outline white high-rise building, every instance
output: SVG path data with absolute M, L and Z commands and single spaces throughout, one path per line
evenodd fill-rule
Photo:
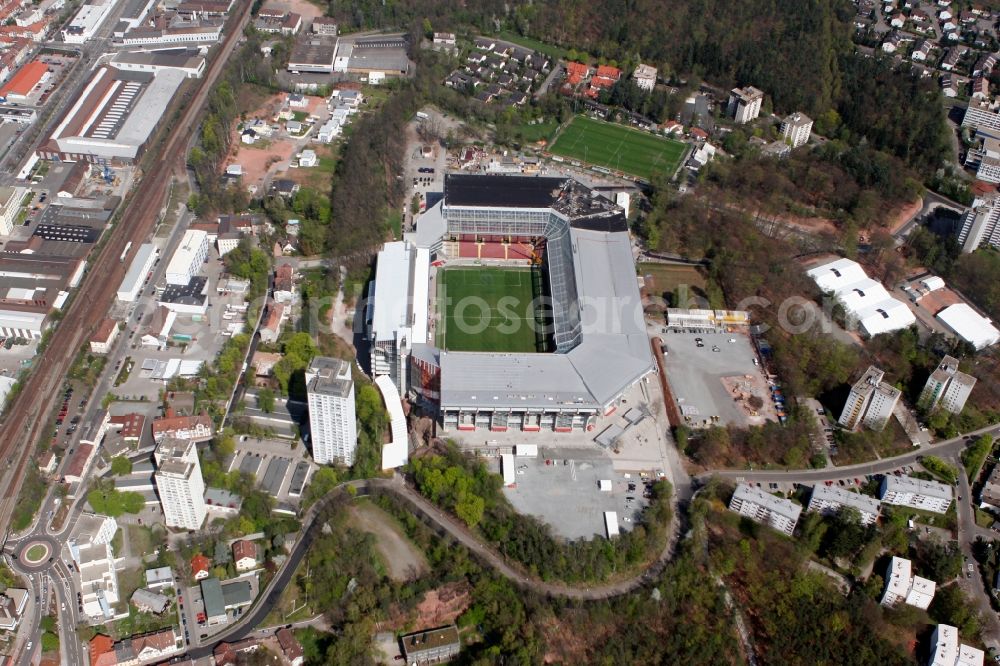
M 305 374 L 307 388 L 312 452 L 315 461 L 320 464 L 338 463 L 351 466 L 354 462 L 357 441 L 357 430 L 355 412 L 355 394 L 350 364 L 343 360 L 325 357 L 315 357 Z
M 927 666 L 983 666 L 985 654 L 982 650 L 959 642 L 958 628 L 940 623 L 935 629 L 931 638 L 931 653 Z
M 938 406 L 951 413 L 957 414 L 962 411 L 967 399 L 976 383 L 976 378 L 958 370 L 959 364 L 958 360 L 953 357 L 946 355 L 936 369 L 930 375 L 918 401 L 918 405 L 930 411 Z
M 964 253 L 970 253 L 983 246 L 1000 247 L 1000 198 L 997 198 L 992 204 L 969 208 L 962 217 L 958 236 L 958 243 Z
M 881 603 L 884 607 L 892 607 L 901 602 L 924 610 L 928 608 L 934 597 L 936 590 L 936 582 L 912 574 L 912 562 L 908 559 L 892 556 L 885 578 L 885 587 Z
M 185 233 L 179 245 L 171 258 L 166 270 L 166 280 L 167 284 L 187 285 L 192 277 L 199 274 L 207 258 L 210 245 L 207 232 L 203 230 L 189 229 Z
M 646 91 L 652 91 L 655 86 L 657 74 L 657 68 L 644 64 L 639 64 L 633 72 L 633 79 L 639 88 Z
M 24 198 L 26 191 L 24 187 L 0 187 L 0 236 L 8 236 L 12 233 L 15 220 L 21 208 L 20 204 Z
M 154 476 L 166 526 L 193 530 L 200 529 L 205 519 L 207 511 L 204 499 L 205 487 L 197 451 L 196 443 L 192 440 L 185 441 L 166 438 L 157 445 L 154 454 L 157 468 Z
M 863 425 L 870 429 L 880 431 L 885 427 L 901 394 L 899 390 L 883 381 L 884 372 L 871 365 L 865 373 L 853 386 L 839 420 L 841 426 L 855 431 Z
M 727 107 L 728 115 L 734 118 L 736 124 L 744 124 L 757 118 L 760 112 L 762 103 L 764 96 L 764 92 L 752 86 L 748 86 L 744 88 L 735 88 L 731 91 Z
M 781 127 L 782 135 L 784 139 L 793 149 L 806 144 L 809 140 L 813 123 L 812 119 L 800 112 L 796 112 L 786 117 L 783 121 Z

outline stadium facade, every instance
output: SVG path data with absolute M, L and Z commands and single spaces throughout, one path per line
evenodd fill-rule
M 568 178 L 446 175 L 443 197 L 418 220 L 417 232 L 400 242 L 387 244 L 379 256 L 375 278 L 369 290 L 366 323 L 372 350 L 372 371 L 376 376 L 388 374 L 402 394 L 435 411 L 444 430 L 541 431 L 594 430 L 599 418 L 613 412 L 628 389 L 655 369 L 645 325 L 626 217 L 620 207 L 574 180 Z M 542 264 L 546 278 L 548 310 L 551 320 L 552 353 L 451 352 L 435 345 L 433 327 L 428 325 L 433 267 L 458 259 L 464 264 Z

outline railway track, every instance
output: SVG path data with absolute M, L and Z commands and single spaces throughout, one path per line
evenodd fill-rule
M 252 0 L 241 0 L 236 6 L 227 35 L 192 95 L 177 100 L 163 116 L 172 119 L 159 129 L 150 150 L 159 151 L 160 159 L 152 164 L 127 201 L 117 224 L 111 229 L 107 240 L 90 261 L 90 268 L 62 320 L 55 329 L 45 350 L 28 375 L 22 391 L 16 396 L 0 429 L 0 461 L 6 461 L 6 468 L 0 477 L 0 533 L 7 533 L 11 516 L 38 438 L 48 431 L 47 424 L 61 393 L 59 389 L 78 352 L 110 308 L 132 257 L 120 258 L 130 242 L 132 256 L 152 232 L 167 198 L 171 181 L 176 174 L 184 178 L 185 151 L 199 125 L 200 116 L 214 84 L 239 41 L 250 14 Z

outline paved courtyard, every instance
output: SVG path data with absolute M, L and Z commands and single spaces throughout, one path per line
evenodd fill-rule
M 667 350 L 665 357 L 668 381 L 682 415 L 688 417 L 692 425 L 701 425 L 707 420 L 717 417 L 716 425 L 734 425 L 742 427 L 762 424 L 766 415 L 774 419 L 769 392 L 759 366 L 754 364 L 756 354 L 747 335 L 735 333 L 703 333 L 669 332 L 661 335 Z M 759 395 L 765 402 L 759 417 L 751 417 L 746 408 L 735 399 L 736 393 Z M 701 338 L 703 346 L 699 347 L 695 338 Z
M 576 448 L 545 447 L 537 458 L 516 457 L 516 486 L 504 489 L 505 495 L 519 512 L 535 516 L 550 526 L 556 535 L 569 539 L 605 537 L 604 511 L 617 511 L 620 529 L 631 529 L 646 504 L 638 475 L 628 475 L 614 470 L 611 459 L 599 450 L 586 451 Z M 601 491 L 598 483 L 602 480 L 612 480 L 613 491 L 609 492 Z M 627 491 L 629 481 L 638 484 L 634 492 Z M 499 470 L 499 458 L 491 461 L 494 470 Z M 625 497 L 635 497 L 633 501 L 627 501 Z

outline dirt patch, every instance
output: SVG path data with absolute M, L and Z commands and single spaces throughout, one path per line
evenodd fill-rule
M 377 507 L 367 502 L 357 502 L 350 507 L 350 521 L 356 528 L 372 534 L 376 537 L 376 546 L 385 563 L 390 577 L 398 581 L 412 580 L 427 572 L 429 568 L 424 556 L 401 532 L 394 519 Z
M 919 197 L 916 201 L 909 203 L 900 205 L 891 211 L 886 222 L 886 225 L 891 233 L 896 233 L 916 214 L 920 211 L 923 205 L 923 199 Z
M 471 603 L 471 588 L 466 582 L 456 582 L 428 591 L 416 608 L 418 616 L 416 626 L 432 627 L 452 624 Z
M 950 289 L 945 287 L 927 293 L 917 300 L 919 307 L 933 315 L 935 315 L 948 306 L 964 302 L 960 296 Z
M 240 129 L 234 126 L 231 139 L 232 148 L 224 165 L 239 164 L 242 168 L 242 182 L 247 188 L 254 187 L 258 192 L 263 185 L 267 176 L 277 171 L 287 169 L 290 159 L 296 152 L 296 142 L 289 138 L 281 137 L 277 134 L 269 137 L 261 137 L 253 144 L 242 144 Z M 267 96 L 255 106 L 255 110 L 246 116 L 246 126 L 258 119 L 272 125 L 277 124 L 276 117 L 284 104 L 286 95 L 282 93 Z
M 265 7 L 269 9 L 284 9 L 299 14 L 303 19 L 304 24 L 310 23 L 313 18 L 323 16 L 324 12 L 322 8 L 308 0 L 283 0 L 280 2 L 269 2 L 265 3 Z
M 767 387 L 760 375 L 747 374 L 734 376 L 722 377 L 721 381 L 727 392 L 742 411 L 749 425 L 754 426 L 761 426 L 767 421 L 777 421 L 777 415 L 774 403 L 770 398 Z

